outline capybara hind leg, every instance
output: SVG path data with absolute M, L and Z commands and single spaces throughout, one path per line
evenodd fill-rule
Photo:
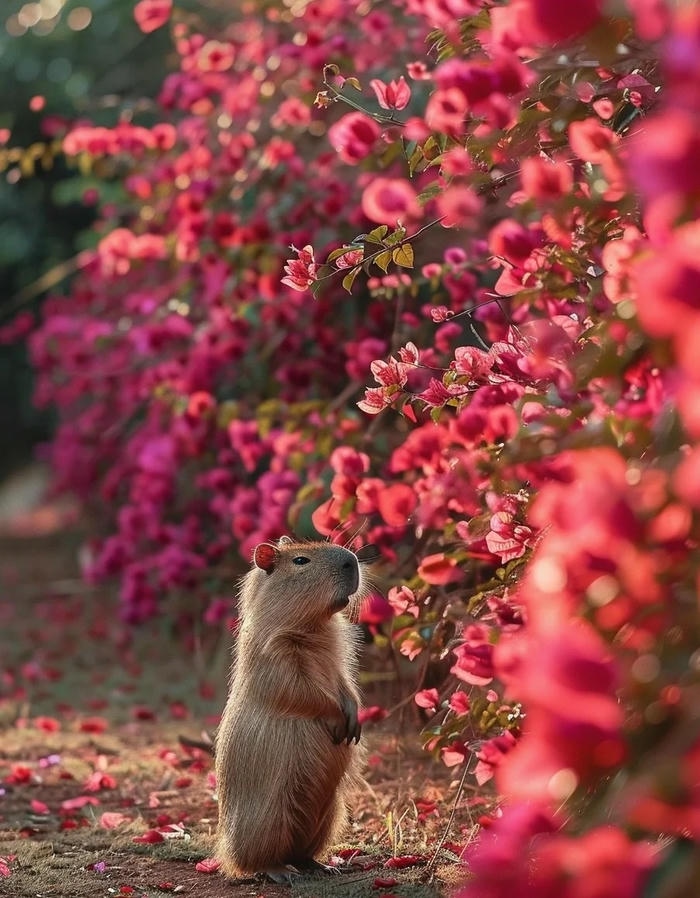
M 329 805 L 326 811 L 318 821 L 315 828 L 307 841 L 306 857 L 315 858 L 318 854 L 327 849 L 335 836 L 341 828 L 345 818 L 345 806 L 336 798 Z

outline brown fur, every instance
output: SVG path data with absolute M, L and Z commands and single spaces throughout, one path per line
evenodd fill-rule
M 336 839 L 346 817 L 345 797 L 352 779 L 357 775 L 361 752 L 348 731 L 348 706 L 360 702 L 356 679 L 356 646 L 351 624 L 343 608 L 354 591 L 348 610 L 353 613 L 361 595 L 362 579 L 356 557 L 350 551 L 325 542 L 296 543 L 284 536 L 276 547 L 264 544 L 256 549 L 256 566 L 244 577 L 239 605 L 241 624 L 232 667 L 230 690 L 216 739 L 216 768 L 219 805 L 218 856 L 227 875 L 277 870 L 318 857 Z M 294 564 L 293 559 L 302 556 L 310 560 L 305 565 Z M 349 590 L 355 577 L 356 590 Z

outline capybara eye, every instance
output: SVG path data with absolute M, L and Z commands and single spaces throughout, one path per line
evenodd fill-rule
M 310 562 L 310 558 L 303 556 L 297 556 L 292 559 L 293 563 L 297 565 L 304 565 Z

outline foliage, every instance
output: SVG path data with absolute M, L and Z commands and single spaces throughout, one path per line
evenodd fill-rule
M 205 37 L 164 0 L 140 0 L 137 17 L 149 28 L 171 23 L 181 67 L 162 86 L 158 123 L 74 128 L 63 143 L 68 156 L 107 160 L 126 187 L 127 198 L 101 208 L 99 239 L 68 299 L 53 299 L 32 344 L 41 401 L 57 404 L 62 420 L 53 448 L 58 480 L 103 513 L 107 535 L 94 547 L 91 577 L 120 576 L 124 614 L 135 622 L 155 613 L 162 594 L 174 590 L 220 614 L 236 547 L 246 559 L 253 545 L 291 527 L 375 542 L 395 573 L 387 603 L 375 597 L 365 619 L 424 673 L 415 701 L 436 715 L 426 731 L 427 748 L 502 796 L 502 806 L 480 820 L 487 830 L 467 855 L 472 873 L 462 896 L 632 896 L 693 880 L 699 857 L 681 845 L 698 837 L 698 576 L 697 253 L 698 10 L 649 2 L 556 4 L 548 0 L 411 2 L 373 7 L 364 2 L 248 3 L 218 38 Z M 355 404 L 369 368 L 376 382 Z

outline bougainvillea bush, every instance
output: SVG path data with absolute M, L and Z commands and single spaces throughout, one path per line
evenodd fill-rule
M 700 199 L 700 10 L 654 0 L 555 2 L 551 0 L 417 0 L 379 4 L 358 0 L 241 4 L 219 35 L 166 0 L 140 0 L 134 12 L 143 31 L 170 27 L 180 67 L 164 81 L 154 122 L 124 117 L 110 129 L 77 122 L 64 138 L 64 152 L 124 185 L 122 201 L 102 205 L 96 251 L 86 254 L 69 296 L 51 298 L 32 342 L 40 402 L 56 405 L 61 421 L 51 450 L 58 486 L 78 493 L 104 531 L 92 547 L 89 577 L 118 579 L 125 619 L 138 623 L 175 594 L 191 616 L 215 622 L 229 612 L 232 574 L 246 562 L 255 543 L 291 531 L 380 546 L 391 588 L 366 607 L 365 622 L 416 670 L 414 699 L 426 714 L 425 746 L 490 796 L 480 835 L 467 849 L 463 898 L 689 896 L 700 874 L 694 843 L 700 835 L 700 615 L 698 610 L 700 473 L 700 233 L 696 216 Z

